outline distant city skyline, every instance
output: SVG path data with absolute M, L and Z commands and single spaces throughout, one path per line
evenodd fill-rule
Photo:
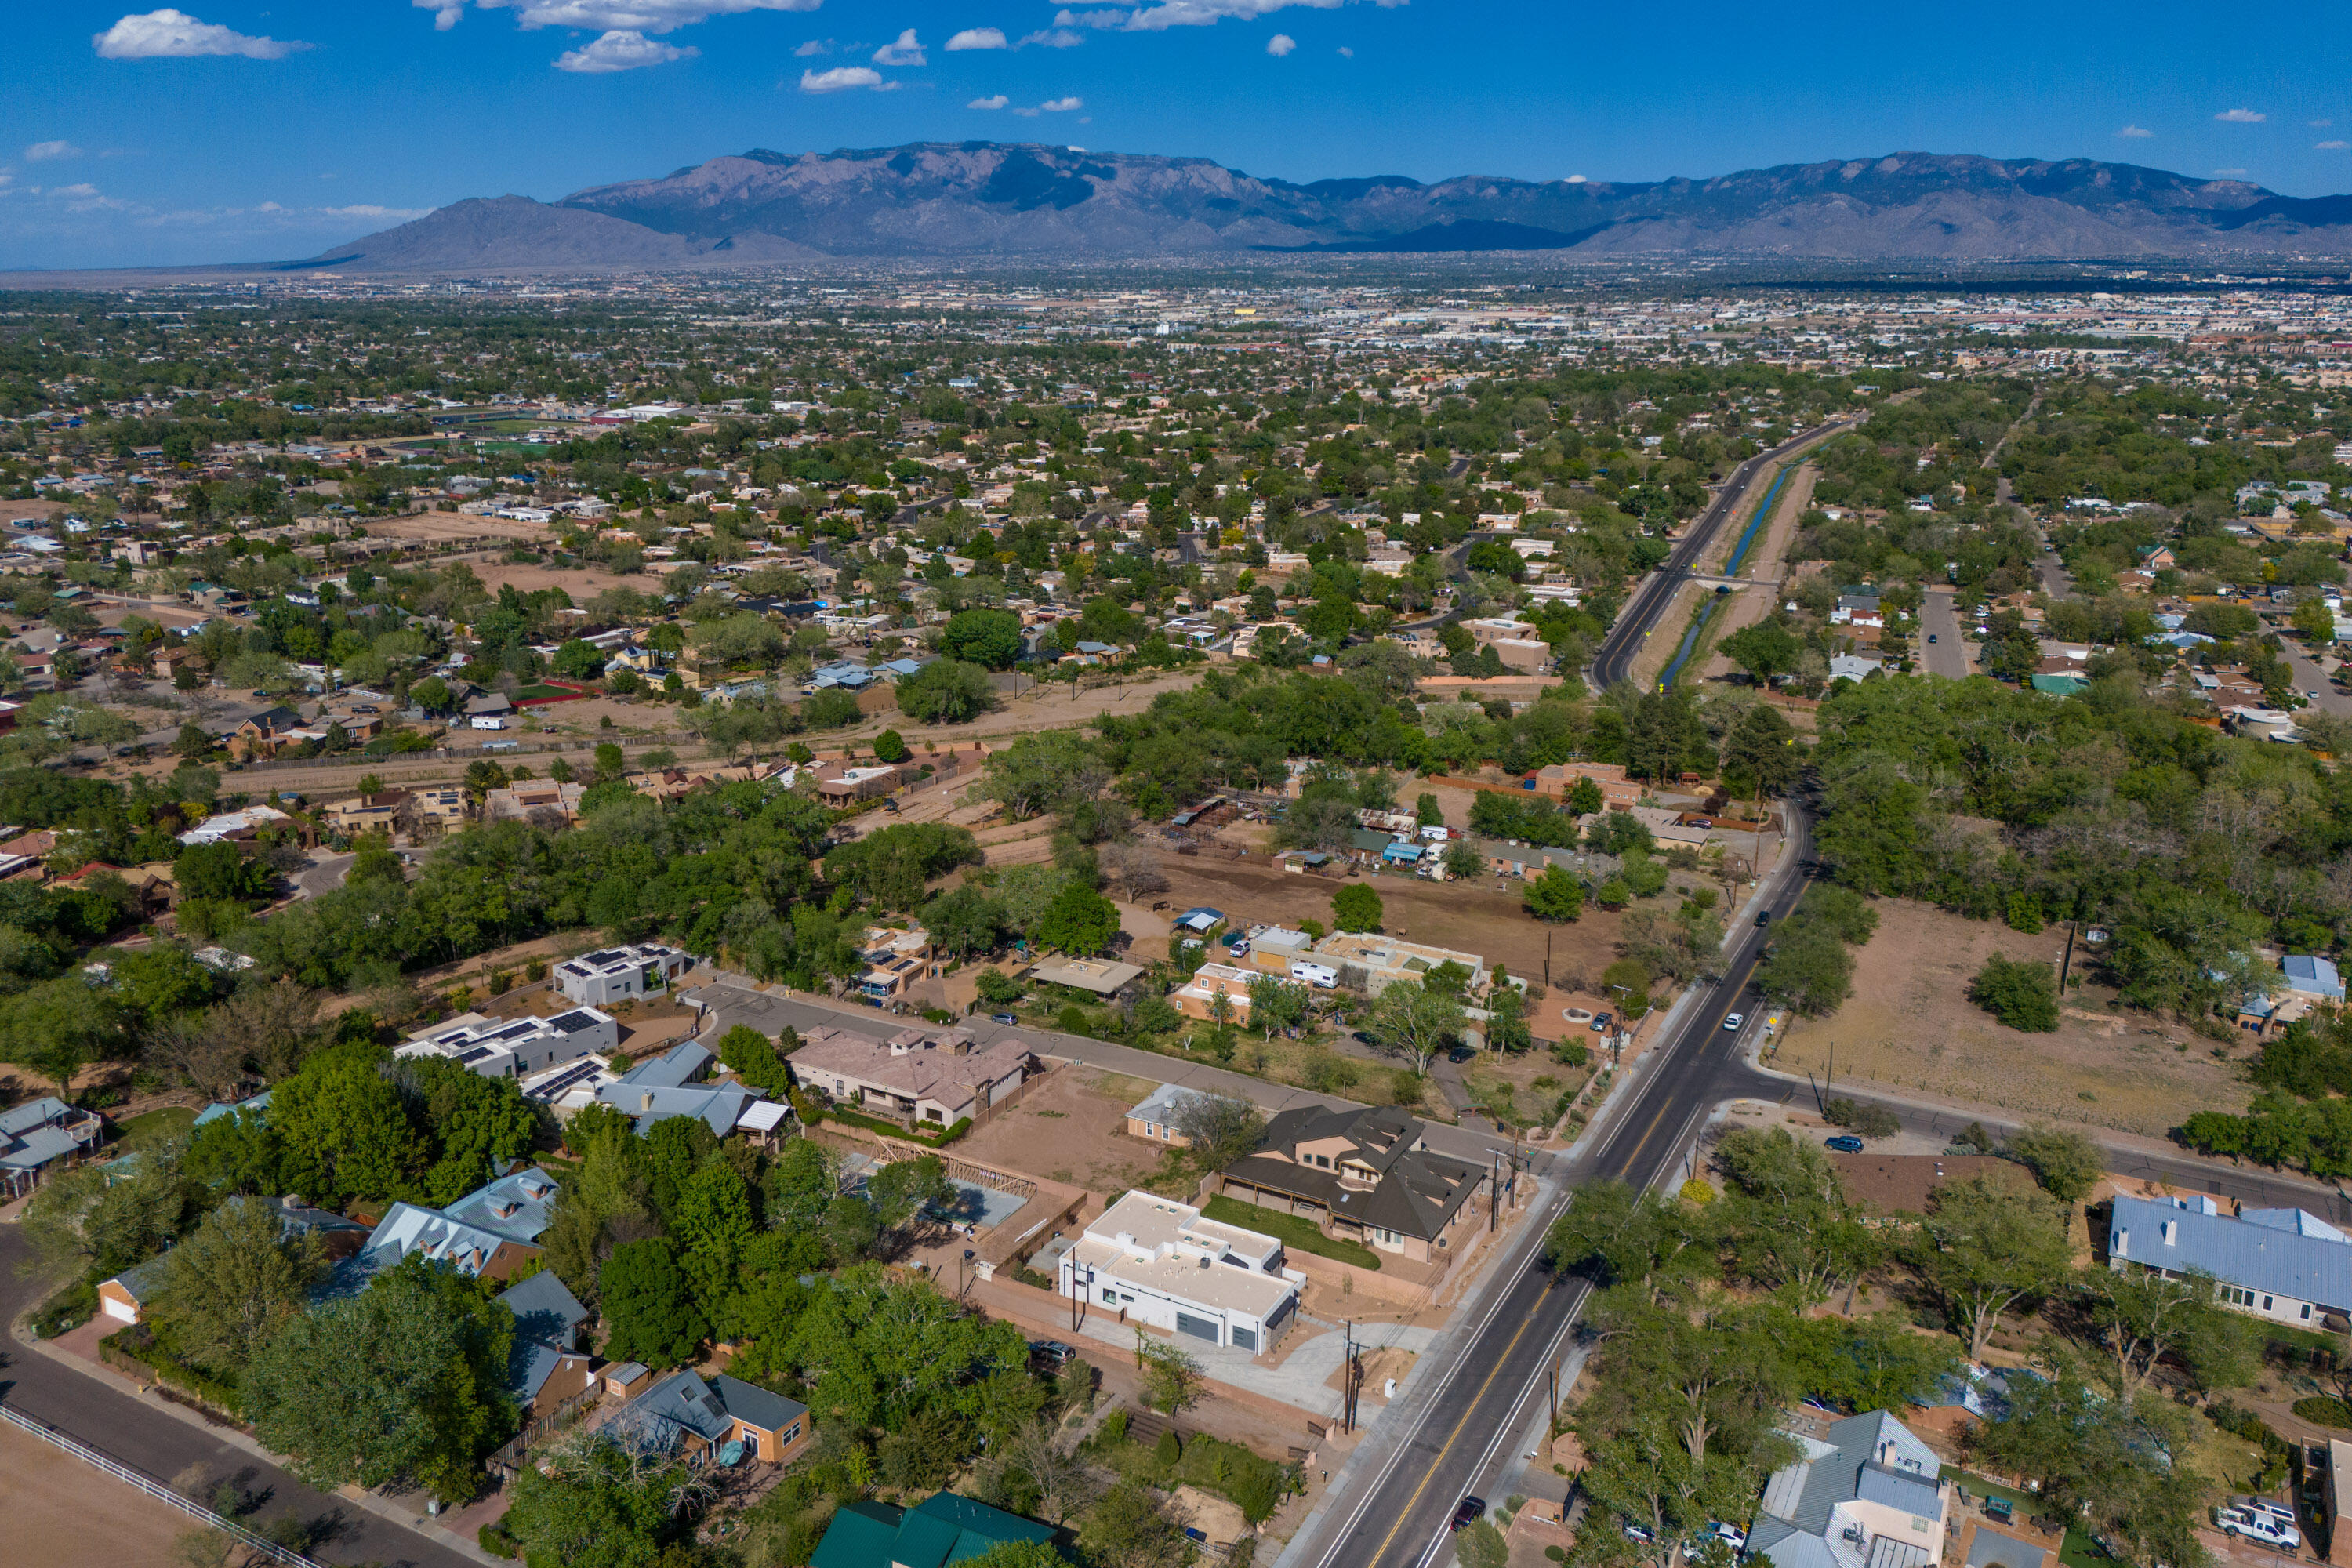
M 0 268 L 71 268 L 305 256 L 464 197 L 515 192 L 547 199 L 760 146 L 793 152 L 928 141 L 1040 141 L 1198 157 L 1288 181 L 1395 174 L 1645 181 L 1912 150 L 2127 162 L 2307 196 L 2352 191 L 2352 82 L 2316 68 L 2352 44 L 2352 18 L 2306 6 L 2073 8 L 2000 4 L 1927 18 L 1903 7 L 1832 4 L 1801 16 L 1706 0 L 1670 14 L 1591 11 L 1516 0 L 1157 0 L 1072 7 L 1009 0 L 187 0 L 185 9 L 55 0 L 12 17 L 0 126 Z

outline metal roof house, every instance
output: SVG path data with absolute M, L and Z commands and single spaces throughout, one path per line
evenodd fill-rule
M 682 1447 L 690 1458 L 718 1448 L 723 1464 L 747 1453 L 771 1463 L 785 1463 L 803 1450 L 814 1436 L 806 1405 L 724 1373 L 706 1379 L 684 1369 L 660 1380 L 629 1401 L 607 1424 L 664 1448 Z M 735 1458 L 727 1455 L 728 1447 L 739 1444 Z
M 0 1197 L 13 1198 L 30 1192 L 44 1175 L 96 1147 L 103 1133 L 103 1121 L 98 1114 L 75 1109 L 51 1095 L 0 1111 Z
M 2235 1218 L 2221 1214 L 2210 1198 L 2150 1200 L 2119 1194 L 2115 1198 L 2107 1249 L 2109 1267 L 2118 1271 L 2134 1267 L 2154 1270 L 2170 1279 L 2202 1273 L 2221 1282 L 2222 1304 L 2270 1321 L 2318 1327 L 2326 1317 L 2352 1318 L 2352 1238 L 2326 1222 L 2300 1209 L 2244 1210 Z
M 950 1493 L 940 1492 L 908 1509 L 875 1501 L 851 1501 L 837 1510 L 811 1560 L 811 1568 L 940 1568 L 983 1556 L 999 1545 L 1013 1542 L 1051 1543 L 1056 1533 L 1051 1527 Z
M 1767 1484 L 1758 1517 L 1748 1534 L 1748 1555 L 1766 1558 L 1779 1568 L 1929 1568 L 1942 1560 L 1953 1492 L 1934 1453 L 1899 1421 L 1884 1411 L 1872 1411 L 1832 1423 L 1825 1439 L 1797 1436 L 1804 1457 L 1775 1472 Z

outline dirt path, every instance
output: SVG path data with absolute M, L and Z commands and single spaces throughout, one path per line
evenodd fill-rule
M 1743 576 L 1775 579 L 1785 574 L 1787 554 L 1796 537 L 1799 521 L 1810 507 L 1818 470 L 1808 463 L 1792 474 L 1773 516 L 1744 566 Z M 1736 590 L 1717 629 L 1711 628 L 1713 647 L 1719 649 L 1724 639 L 1768 617 L 1782 597 L 1778 585 L 1761 585 Z M 1696 678 L 1703 682 L 1724 679 L 1738 670 L 1737 663 L 1717 650 L 1706 657 Z

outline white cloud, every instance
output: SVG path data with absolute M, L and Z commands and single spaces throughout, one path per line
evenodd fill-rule
M 1004 109 L 1010 101 L 1006 95 L 1000 93 L 970 100 L 967 105 L 968 110 L 996 110 Z
M 2314 150 L 2326 151 L 2337 151 L 2352 147 L 2352 143 L 2342 140 L 2327 140 L 2315 143 Z
M 1058 48 L 1076 47 L 1085 43 L 1083 35 L 1066 27 L 1057 26 L 1025 35 L 1013 45 L 1017 48 L 1034 46 Z
M 804 70 L 799 83 L 800 91 L 812 94 L 823 94 L 862 89 L 882 91 L 896 90 L 899 84 L 894 81 L 886 81 L 878 72 L 868 67 L 841 67 L 821 72 Z
M 822 56 L 830 53 L 833 47 L 833 41 L 829 39 L 810 39 L 803 43 L 794 49 L 793 53 L 796 58 L 807 58 Z
M 807 12 L 818 9 L 823 0 L 473 0 L 479 10 L 516 10 L 520 26 L 527 29 L 556 27 L 584 31 L 635 31 L 648 34 L 665 33 L 717 16 L 761 12 Z M 433 0 L 437 13 L 461 6 L 463 0 Z
M 1565 183 L 1572 184 L 1578 184 L 1588 183 L 1587 176 L 1580 174 L 1576 174 L 1566 177 Z
M 993 27 L 980 27 L 961 30 L 953 35 L 944 47 L 949 53 L 972 50 L 1002 50 L 1010 47 L 1006 36 L 1001 29 Z
M 26 162 L 31 163 L 78 157 L 82 155 L 83 150 L 64 139 L 36 143 L 26 147 L 24 156 Z
M 70 185 L 49 188 L 45 194 L 56 197 L 88 199 L 99 196 L 100 193 L 95 186 L 86 183 L 79 183 Z
M 1163 31 L 1175 26 L 1212 26 L 1224 19 L 1253 20 L 1295 5 L 1313 9 L 1332 10 L 1356 0 L 1160 0 L 1130 9 L 1112 8 L 1085 12 L 1063 11 L 1055 19 L 1057 26 L 1135 31 Z M 1383 9 L 1406 5 L 1410 0 L 1372 0 Z
M 2267 118 L 2265 113 L 2244 108 L 2235 108 L 2215 114 L 2214 119 L 2218 121 L 2239 123 L 2258 123 L 2265 121 Z
M 887 67 L 919 67 L 927 64 L 926 55 L 914 28 L 909 27 L 902 31 L 896 40 L 877 49 L 871 58 L 876 64 Z
M 104 32 L 93 36 L 94 47 L 100 58 L 121 60 L 163 58 L 238 57 L 274 60 L 311 47 L 304 43 L 241 35 L 226 26 L 205 23 L 180 11 L 167 7 L 142 15 L 126 15 Z
M 411 0 L 415 8 L 430 10 L 436 13 L 435 21 L 436 31 L 448 31 L 456 26 L 465 14 L 465 0 Z
M 555 68 L 576 74 L 610 74 L 645 68 L 696 57 L 699 51 L 692 47 L 681 47 L 648 39 L 643 33 L 632 30 L 607 31 L 586 47 L 566 52 L 554 62 Z
M 427 216 L 433 209 L 404 209 L 368 204 L 315 209 L 325 216 L 339 217 L 409 221 Z M 274 204 L 266 204 L 262 210 L 283 211 Z
M 1296 40 L 1286 34 L 1276 33 L 1266 42 L 1265 52 L 1276 58 L 1286 57 L 1297 47 Z
M 2243 168 L 2225 168 L 2213 170 L 2213 176 L 2219 178 L 2234 178 L 2245 175 L 2248 171 Z
M 2311 128 L 2319 129 L 2328 128 L 2332 126 L 2332 121 L 2327 119 L 2318 119 L 2306 122 Z
M 2116 133 L 2118 138 L 2126 139 L 2142 139 L 2152 138 L 2155 134 L 2152 131 L 2132 124 L 2127 124 Z
M 1084 99 L 1075 96 L 1069 96 L 1042 103 L 1038 106 L 1041 110 L 1047 112 L 1066 112 L 1084 108 Z
M 1337 53 L 1345 58 L 1354 58 L 1354 51 L 1351 47 L 1342 46 L 1338 47 Z

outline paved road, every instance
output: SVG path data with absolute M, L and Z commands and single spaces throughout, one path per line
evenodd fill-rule
M 2290 637 L 2273 635 L 2272 642 L 2294 672 L 2294 689 L 2313 699 L 2310 706 L 2333 714 L 2352 716 L 2352 698 L 2337 689 L 2327 673 L 2305 653 L 2301 644 Z
M 2074 583 L 2056 552 L 2044 551 L 2037 554 L 2035 562 L 2043 594 L 2053 600 L 2065 599 L 2074 596 Z
M 1531 1250 L 1464 1313 L 1475 1327 L 1438 1353 L 1445 1364 L 1376 1427 L 1286 1559 L 1299 1568 L 1406 1568 L 1444 1560 L 1450 1549 L 1449 1517 L 1465 1493 L 1490 1497 L 1520 1461 L 1515 1446 L 1533 1417 L 1538 1395 L 1591 1289 L 1590 1281 L 1552 1273 Z M 1744 1075 L 1739 1033 L 1723 1027 L 1728 1013 L 1758 1011 L 1743 995 L 1762 952 L 1761 932 L 1745 929 L 1721 981 L 1691 994 L 1671 1033 L 1656 1046 L 1629 1096 L 1567 1171 L 1573 1183 L 1615 1178 L 1646 1188 L 1678 1173 L 1727 1076 Z M 1765 906 L 1784 914 L 1801 892 L 1808 829 L 1801 813 L 1791 806 L 1792 848 L 1767 889 Z M 1530 1233 L 1547 1226 L 1557 1206 L 1530 1216 Z
M 315 898 L 341 886 L 356 858 L 356 854 L 333 854 L 314 850 L 308 861 L 293 879 L 299 897 Z
M 1306 1105 L 1349 1110 L 1361 1106 L 1343 1098 L 1274 1083 L 1200 1062 L 1040 1028 L 998 1025 L 983 1013 L 961 1020 L 983 1044 L 1009 1035 L 1024 1040 L 1036 1053 L 1156 1082 L 1171 1083 L 1255 1103 L 1267 1115 Z M 697 1037 L 714 1043 L 729 1028 L 741 1023 L 772 1036 L 787 1024 L 800 1030 L 830 1026 L 877 1034 L 920 1024 L 919 1019 L 895 1017 L 870 1008 L 841 1005 L 804 996 L 759 992 L 742 976 L 724 975 L 715 984 L 683 994 L 685 1001 L 709 1009 Z M 1497 1150 L 1509 1152 L 1509 1142 L 1481 1125 L 1453 1126 L 1433 1121 L 1425 1123 L 1429 1146 L 1440 1152 L 1476 1163 L 1487 1163 Z
M 1596 687 L 1602 689 L 1629 678 L 1646 638 L 1651 635 L 1724 521 L 1738 509 L 1749 486 L 1765 469 L 1823 437 L 1851 427 L 1855 421 L 1842 421 L 1807 430 L 1741 464 L 1662 564 L 1639 588 L 1595 656 L 1593 669 Z
M 1956 606 L 1957 594 L 1950 587 L 1931 587 L 1925 592 L 1922 607 L 1922 638 L 1919 647 L 1927 674 L 1963 679 L 1972 672 L 1969 657 L 1969 645 L 1965 641 Z M 1937 640 L 1931 643 L 1924 639 L 1930 635 Z
M 5 1370 L 0 1370 L 0 1398 L 161 1481 L 171 1482 L 194 1468 L 205 1473 L 199 1494 L 207 1497 L 217 1481 L 233 1479 L 245 1492 L 265 1496 L 257 1517 L 269 1520 L 289 1513 L 316 1525 L 327 1542 L 312 1552 L 322 1560 L 435 1568 L 477 1568 L 474 1560 L 343 1500 L 313 1490 L 291 1476 L 207 1430 L 37 1352 L 9 1343 Z M 0 1225 L 0 1321 L 11 1321 L 37 1302 L 41 1288 L 20 1271 L 31 1256 L 18 1226 Z M 89 1498 L 93 1512 L 107 1509 L 121 1484 L 90 1471 Z

